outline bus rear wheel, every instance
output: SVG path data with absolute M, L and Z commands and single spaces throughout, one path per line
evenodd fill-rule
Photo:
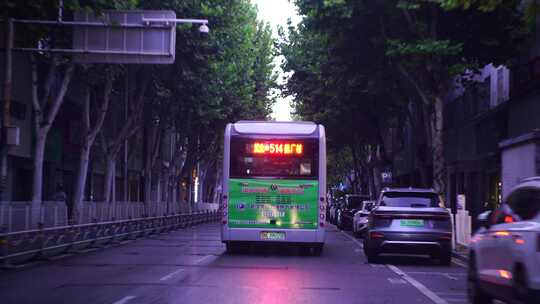
M 321 255 L 323 251 L 324 245 L 322 244 L 317 244 L 312 247 L 312 251 L 314 256 L 321 256 Z
M 239 246 L 240 245 L 236 244 L 230 242 L 227 242 L 226 245 L 226 252 L 229 254 L 233 254 L 238 252 L 239 250 Z

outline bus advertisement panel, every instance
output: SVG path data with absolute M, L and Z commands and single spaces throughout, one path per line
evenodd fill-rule
M 318 224 L 317 198 L 318 194 L 318 180 L 280 180 L 246 179 L 231 178 L 229 182 L 229 227 L 234 228 L 257 228 L 316 229 Z

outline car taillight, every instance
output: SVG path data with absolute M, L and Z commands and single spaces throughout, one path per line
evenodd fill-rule
M 379 232 L 370 232 L 370 238 L 373 239 L 379 239 L 384 238 L 384 234 Z
M 439 239 L 444 240 L 452 240 L 452 233 L 450 232 L 448 233 L 444 233 L 440 235 Z
M 510 215 L 506 215 L 504 218 L 504 222 L 507 223 L 512 223 L 514 222 L 514 218 Z

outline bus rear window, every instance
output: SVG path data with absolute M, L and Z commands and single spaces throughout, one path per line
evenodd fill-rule
M 293 178 L 316 179 L 318 175 L 317 161 L 318 147 L 315 140 L 280 139 L 278 140 L 263 140 L 251 139 L 231 138 L 230 161 L 230 177 L 234 178 L 257 177 Z

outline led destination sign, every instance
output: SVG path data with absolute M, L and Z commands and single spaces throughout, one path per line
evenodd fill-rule
M 266 154 L 289 155 L 302 155 L 303 153 L 304 147 L 302 143 L 287 143 L 259 142 L 255 142 L 252 146 L 251 152 L 254 154 Z

